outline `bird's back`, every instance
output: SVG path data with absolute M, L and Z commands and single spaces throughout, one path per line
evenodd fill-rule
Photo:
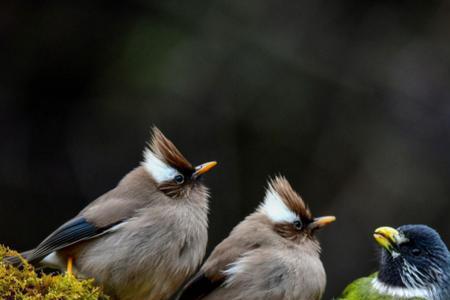
M 104 226 L 113 222 L 127 219 L 133 216 L 137 210 L 152 204 L 156 200 L 154 196 L 157 188 L 155 182 L 142 166 L 140 166 L 129 172 L 118 184 L 115 188 L 107 192 L 96 199 L 86 206 L 79 214 L 100 227 Z

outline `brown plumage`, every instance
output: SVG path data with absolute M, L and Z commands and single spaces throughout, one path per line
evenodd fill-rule
M 33 264 L 50 266 L 65 270 L 68 257 L 74 258 L 74 271 L 78 276 L 93 277 L 113 299 L 128 300 L 167 300 L 199 266 L 206 250 L 207 238 L 208 191 L 198 178 L 215 166 L 215 162 L 207 163 L 194 168 L 171 142 L 155 127 L 153 133 L 149 148 L 145 151 L 142 165 L 133 170 L 122 179 L 117 186 L 91 203 L 77 215 L 59 228 L 34 249 L 25 253 L 25 257 Z
M 216 247 L 201 269 L 183 288 L 175 298 L 179 300 L 205 299 L 212 300 L 270 300 L 313 300 L 320 299 L 325 288 L 326 280 L 325 272 L 320 259 L 320 245 L 314 235 L 315 230 L 334 221 L 334 217 L 313 218 L 310 212 L 301 198 L 292 188 L 284 177 L 277 177 L 270 181 L 264 201 L 255 212 L 251 214 L 233 229 L 229 236 Z
M 189 170 L 193 171 L 194 169 L 190 162 L 186 159 L 170 140 L 166 138 L 163 134 L 157 127 L 152 127 L 153 136 L 149 145 L 151 151 L 156 154 L 156 156 L 170 165 L 180 170 Z
M 312 215 L 309 209 L 299 194 L 294 190 L 285 177 L 281 176 L 277 176 L 269 181 L 269 190 L 272 189 L 279 195 L 281 199 L 287 207 L 303 219 L 308 220 L 312 220 Z

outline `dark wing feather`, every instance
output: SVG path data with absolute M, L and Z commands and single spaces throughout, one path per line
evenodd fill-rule
M 22 265 L 22 261 L 21 261 L 20 257 L 14 256 L 8 256 L 10 257 L 5 257 L 3 258 L 3 262 L 14 266 L 19 267 Z
M 3 261 L 11 265 L 18 267 L 22 266 L 22 260 L 20 257 L 16 256 L 10 256 L 8 257 L 4 257 Z M 35 249 L 31 250 L 20 253 L 21 256 L 26 259 L 29 257 L 34 250 Z
M 199 271 L 192 279 L 188 281 L 176 295 L 172 300 L 199 300 L 205 297 L 213 291 L 223 283 L 224 278 L 220 279 L 221 280 L 214 281 L 207 277 L 203 271 Z
M 83 217 L 76 217 L 60 227 L 50 235 L 42 242 L 29 254 L 27 258 L 30 263 L 36 263 L 42 260 L 46 256 L 53 252 L 64 248 L 79 242 L 99 236 L 112 227 L 121 222 L 117 222 L 106 227 L 99 228 L 89 222 Z

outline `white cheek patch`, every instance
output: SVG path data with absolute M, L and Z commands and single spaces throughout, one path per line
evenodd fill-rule
M 259 206 L 259 210 L 270 218 L 274 222 L 279 223 L 286 222 L 291 223 L 298 219 L 298 216 L 287 207 L 283 201 L 278 193 L 274 190 L 272 186 L 269 186 L 264 199 L 263 203 Z
M 171 167 L 157 157 L 153 152 L 148 149 L 144 150 L 144 160 L 142 164 L 148 173 L 159 183 L 166 181 L 173 180 L 174 177 L 180 173 L 177 170 Z

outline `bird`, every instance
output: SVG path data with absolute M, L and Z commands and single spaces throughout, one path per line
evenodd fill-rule
M 216 300 L 262 300 L 266 299 L 275 300 L 295 299 L 300 300 L 314 300 L 322 298 L 326 283 L 326 274 L 320 258 L 320 245 L 315 236 L 315 231 L 334 221 L 334 216 L 314 218 L 303 200 L 293 189 L 285 177 L 279 175 L 269 180 L 264 199 L 253 213 L 248 216 L 232 230 L 228 237 L 217 245 L 199 271 L 180 290 L 172 299 L 183 300 L 201 299 Z
M 54 231 L 35 248 L 22 254 L 33 265 L 49 267 L 63 270 L 76 276 L 94 278 L 112 299 L 125 300 L 166 300 L 193 274 L 198 270 L 205 255 L 208 236 L 208 213 L 209 191 L 202 181 L 202 176 L 216 166 L 217 162 L 213 161 L 194 167 L 175 146 L 157 127 L 153 127 L 151 138 L 143 154 L 143 161 L 120 181 L 117 186 L 90 203 L 77 215 Z M 17 259 L 11 258 L 10 263 L 18 263 Z
M 373 234 L 375 240 L 381 247 L 378 272 L 366 277 L 360 278 L 349 285 L 338 299 L 343 300 L 389 300 L 393 299 L 410 300 L 450 300 L 450 254 L 445 244 L 438 233 L 429 226 L 420 224 L 402 225 L 396 229 L 388 226 L 377 228 Z

